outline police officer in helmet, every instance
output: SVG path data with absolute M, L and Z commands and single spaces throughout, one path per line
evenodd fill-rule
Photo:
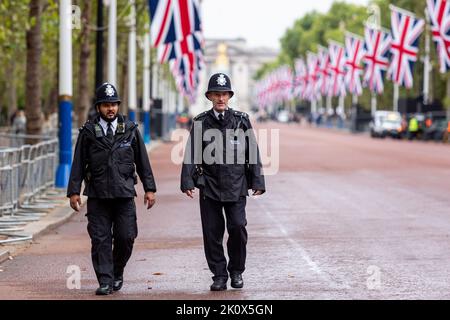
M 229 276 L 231 280 L 231 288 L 242 288 L 244 284 L 242 274 L 245 269 L 247 234 L 246 227 L 247 223 L 245 208 L 249 189 L 253 189 L 253 195 L 259 195 L 265 192 L 265 185 L 260 158 L 250 121 L 246 113 L 234 110 L 228 106 L 229 99 L 234 95 L 229 78 L 226 74 L 218 73 L 211 76 L 205 96 L 212 102 L 212 108 L 195 117 L 185 153 L 181 176 L 181 191 L 192 199 L 196 186 L 200 191 L 200 207 L 205 255 L 210 270 L 213 274 L 213 283 L 210 287 L 210 291 L 219 291 L 226 290 Z M 226 227 L 229 236 L 227 246 L 229 261 L 227 262 L 222 244 L 225 228 L 224 212 L 226 217 Z M 211 159 L 205 159 L 203 155 L 212 150 Z M 213 132 L 214 139 L 207 138 L 206 131 Z M 239 155 L 246 161 L 237 161 Z M 239 131 L 242 135 L 238 138 Z
M 132 253 L 134 240 L 137 236 L 136 209 L 134 198 L 137 194 L 134 186 L 137 182 L 136 170 L 145 191 L 144 202 L 149 210 L 154 204 L 156 187 L 146 148 L 136 123 L 127 120 L 118 112 L 120 101 L 116 88 L 111 83 L 105 83 L 97 88 L 95 105 L 98 115 L 93 121 L 88 121 L 80 130 L 76 145 L 67 194 L 70 199 L 70 205 L 76 212 L 80 210 L 81 200 L 80 196 L 82 180 L 85 184 L 84 193 L 88 198 L 87 203 L 88 232 L 91 239 L 91 252 L 93 266 L 100 286 L 96 291 L 96 295 L 107 295 L 120 290 L 123 284 L 123 274 L 125 266 Z

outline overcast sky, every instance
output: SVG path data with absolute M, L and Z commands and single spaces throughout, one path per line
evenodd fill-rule
M 202 10 L 204 34 L 206 38 L 233 38 L 240 37 L 245 38 L 250 46 L 266 46 L 274 48 L 279 48 L 279 40 L 283 35 L 286 29 L 292 26 L 295 20 L 301 17 L 306 13 L 315 10 L 324 13 L 328 11 L 334 1 L 332 0 L 202 0 Z M 367 5 L 368 0 L 346 0 L 346 2 L 363 5 Z

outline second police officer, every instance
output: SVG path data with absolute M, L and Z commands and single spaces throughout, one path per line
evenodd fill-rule
M 94 121 L 88 121 L 80 130 L 76 145 L 67 194 L 70 199 L 70 205 L 74 210 L 79 211 L 81 203 L 80 197 L 82 181 L 85 182 L 84 194 L 88 197 L 87 204 L 88 232 L 91 239 L 91 253 L 93 266 L 100 286 L 96 291 L 96 295 L 107 295 L 115 291 L 120 290 L 123 284 L 123 272 L 132 252 L 134 241 L 137 236 L 136 209 L 134 198 L 136 194 L 134 186 L 137 182 L 136 169 L 145 190 L 144 202 L 149 210 L 154 204 L 156 187 L 146 148 L 136 123 L 126 120 L 123 115 L 118 113 L 119 105 L 121 101 L 114 86 L 109 83 L 105 83 L 96 89 L 95 107 L 98 114 Z
M 259 195 L 265 192 L 265 183 L 259 154 L 248 115 L 228 107 L 228 101 L 235 94 L 232 90 L 229 77 L 221 72 L 211 76 L 205 96 L 212 102 L 212 108 L 195 117 L 188 144 L 185 153 L 181 176 L 181 191 L 192 199 L 195 187 L 200 188 L 200 208 L 205 254 L 209 268 L 213 275 L 213 283 L 210 287 L 211 291 L 227 290 L 227 280 L 230 275 L 232 288 L 242 288 L 244 284 L 242 274 L 245 269 L 247 237 L 246 227 L 247 223 L 245 207 L 249 189 L 253 189 L 253 195 Z M 229 235 L 227 246 L 229 262 L 227 263 L 222 244 L 225 228 L 224 210 L 226 218 L 226 227 Z

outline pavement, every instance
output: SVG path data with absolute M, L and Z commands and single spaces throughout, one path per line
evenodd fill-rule
M 267 193 L 259 197 L 248 197 L 247 214 L 249 240 L 244 289 L 230 289 L 223 292 L 210 292 L 211 276 L 204 257 L 198 199 L 189 199 L 179 191 L 180 165 L 170 160 L 179 147 L 176 142 L 162 143 L 149 153 L 158 188 L 156 204 L 149 212 L 144 208 L 142 187 L 138 185 L 137 211 L 139 232 L 132 256 L 125 271 L 125 283 L 122 290 L 106 297 L 94 296 L 97 284 L 90 260 L 90 243 L 86 228 L 85 208 L 57 227 L 47 231 L 15 255 L 0 265 L 0 299 L 63 299 L 78 300 L 103 299 L 110 300 L 133 299 L 230 300 L 267 299 L 283 300 L 318 299 L 450 299 L 449 285 L 450 281 L 448 246 L 450 237 L 450 145 L 431 142 L 404 141 L 372 139 L 366 135 L 354 135 L 340 131 L 294 124 L 269 123 L 257 124 L 256 128 L 279 129 L 279 172 L 266 177 Z

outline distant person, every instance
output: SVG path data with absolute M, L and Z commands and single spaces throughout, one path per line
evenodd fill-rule
M 401 124 L 401 134 L 404 139 L 407 135 L 408 131 L 408 123 L 407 118 L 405 114 L 402 115 Z
M 409 121 L 408 130 L 408 139 L 411 140 L 416 139 L 418 135 L 419 128 L 419 124 L 417 118 L 414 116 L 412 116 Z
M 26 118 L 25 114 L 23 110 L 18 110 L 13 117 L 12 124 L 12 132 L 15 134 L 25 134 L 26 132 Z
M 23 110 L 17 110 L 14 115 L 12 121 L 11 132 L 14 136 L 12 137 L 11 144 L 12 147 L 21 147 L 25 143 L 26 125 L 27 122 L 25 114 Z

